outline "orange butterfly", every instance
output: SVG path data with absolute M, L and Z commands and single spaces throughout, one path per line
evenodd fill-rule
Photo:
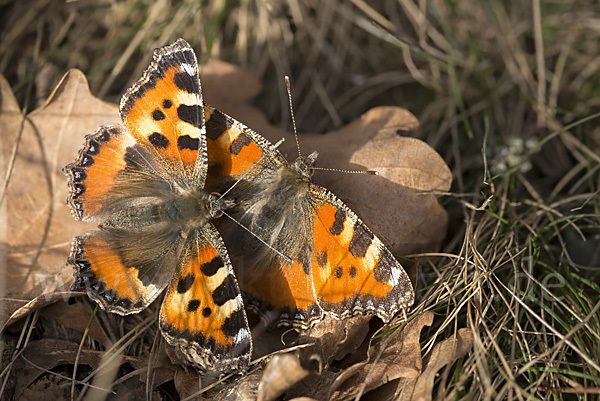
M 203 369 L 225 370 L 243 368 L 249 363 L 252 350 L 250 332 L 240 291 L 223 241 L 210 220 L 217 217 L 232 204 L 203 191 L 207 170 L 206 129 L 197 61 L 193 49 L 181 38 L 174 44 L 155 51 L 153 61 L 142 77 L 122 98 L 120 110 L 124 126 L 102 127 L 88 137 L 77 159 L 63 169 L 69 177 L 70 195 L 68 201 L 74 217 L 81 220 L 100 222 L 99 228 L 75 238 L 69 262 L 75 270 L 72 290 L 84 291 L 105 310 L 122 315 L 136 313 L 145 308 L 167 287 L 167 291 L 160 312 L 160 329 L 169 343 L 180 347 L 193 364 Z

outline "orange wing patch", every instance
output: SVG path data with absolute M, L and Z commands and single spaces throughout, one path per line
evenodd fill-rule
M 279 310 L 279 324 L 286 324 L 298 327 L 309 327 L 311 322 L 321 318 L 322 312 L 318 306 L 310 274 L 302 264 L 295 260 L 291 264 L 287 263 L 277 264 L 261 271 L 250 269 L 238 271 L 238 279 L 240 286 L 246 292 L 249 307 L 258 312 L 265 312 L 259 308 L 266 302 L 268 306 Z
M 72 291 L 87 291 L 91 298 L 97 302 L 106 310 L 123 315 L 138 312 L 152 302 L 164 287 L 158 287 L 153 284 L 145 285 L 140 278 L 138 268 L 133 266 L 126 266 L 114 246 L 99 237 L 99 232 L 95 231 L 83 235 L 74 239 L 69 263 L 76 268 L 75 274 L 76 278 Z
M 87 136 L 84 147 L 80 150 L 78 158 L 63 169 L 69 178 L 70 194 L 68 200 L 73 216 L 80 220 L 88 220 L 101 209 L 111 191 L 115 186 L 119 172 L 125 169 L 126 164 L 125 155 L 128 147 L 135 144 L 134 138 L 118 126 L 101 127 L 95 132 Z
M 207 134 L 207 144 L 209 164 L 209 174 L 207 180 L 207 186 L 221 177 L 238 177 L 243 175 L 250 169 L 263 157 L 264 153 L 258 145 L 252 138 L 252 134 L 249 129 L 241 124 L 236 122 L 217 110 L 205 104 L 204 111 Z

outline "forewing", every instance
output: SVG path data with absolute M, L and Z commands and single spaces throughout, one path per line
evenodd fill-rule
M 80 151 L 76 160 L 65 167 L 64 171 L 68 177 L 69 192 L 68 203 L 75 218 L 79 220 L 99 220 L 108 215 L 113 210 L 126 208 L 131 200 L 137 198 L 149 199 L 169 192 L 170 188 L 166 175 L 160 165 L 148 151 L 137 143 L 133 137 L 122 126 L 104 126 L 86 137 L 84 146 Z
M 257 177 L 256 164 L 260 162 L 263 167 L 267 165 L 273 168 L 277 168 L 287 162 L 271 143 L 249 128 L 231 117 L 208 105 L 204 105 L 204 115 L 206 122 L 206 128 L 209 171 L 206 184 L 209 189 L 223 190 L 240 178 L 251 179 L 250 175 L 245 175 L 249 172 Z
M 206 144 L 202 97 L 197 59 L 193 50 L 185 40 L 180 39 L 172 45 L 155 50 L 153 61 L 140 80 L 135 83 L 122 98 L 120 106 L 121 116 L 124 124 L 137 140 L 152 153 L 158 156 L 175 180 L 202 187 L 206 176 Z

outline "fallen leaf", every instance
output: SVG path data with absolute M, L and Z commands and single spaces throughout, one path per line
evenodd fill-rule
M 369 357 L 368 361 L 357 364 L 347 369 L 338 376 L 332 388 L 328 389 L 330 396 L 324 398 L 336 400 L 352 399 L 360 392 L 366 392 L 376 388 L 388 382 L 402 377 L 415 378 L 419 376 L 422 367 L 421 350 L 419 339 L 423 327 L 432 325 L 434 315 L 430 312 L 425 312 L 411 321 L 402 329 L 398 329 L 393 332 L 373 341 L 369 350 Z
M 285 392 L 289 388 L 307 376 L 310 373 L 302 367 L 297 357 L 291 354 L 280 354 L 274 356 L 269 362 L 265 369 L 258 387 L 258 401 L 270 401 L 275 399 Z
M 313 398 L 305 397 L 304 397 L 298 397 L 291 400 L 292 401 L 318 401 L 314 399 Z
M 85 76 L 78 70 L 71 70 L 66 74 L 43 106 L 28 114 L 23 124 L 20 110 L 5 79 L 0 79 L 2 98 L 2 108 L 0 112 L 2 170 L 0 174 L 4 179 L 9 169 L 11 173 L 6 184 L 4 212 L 0 214 L 0 242 L 5 243 L 6 261 L 0 268 L 0 273 L 11 285 L 2 287 L 0 295 L 0 328 L 4 326 L 11 315 L 34 298 L 57 292 L 68 292 L 72 276 L 72 269 L 66 267 L 66 259 L 70 250 L 72 237 L 85 231 L 87 226 L 73 219 L 66 204 L 67 192 L 67 182 L 62 170 L 63 166 L 72 161 L 83 144 L 84 135 L 95 130 L 99 125 L 119 122 L 117 107 L 102 101 L 91 95 Z
M 361 118 L 338 130 L 324 135 L 303 133 L 299 134 L 300 147 L 304 156 L 315 150 L 320 153 L 317 167 L 359 171 L 374 170 L 378 172 L 378 176 L 325 171 L 316 171 L 314 178 L 315 182 L 326 187 L 343 200 L 374 232 L 394 253 L 405 254 L 437 250 L 446 234 L 448 218 L 445 210 L 438 202 L 439 195 L 450 190 L 452 179 L 450 170 L 439 154 L 426 143 L 418 139 L 399 135 L 419 128 L 418 120 L 407 110 L 396 107 L 378 107 L 367 112 Z M 261 112 L 247 104 L 246 94 L 223 97 L 216 84 L 210 84 L 211 91 L 206 90 L 205 101 L 248 126 L 273 143 L 286 139 L 279 149 L 289 161 L 296 160 L 298 153 L 293 134 L 270 125 Z M 218 67 L 207 65 L 204 71 L 203 81 L 214 82 L 220 79 Z M 247 77 L 252 87 L 256 86 L 256 79 Z
M 473 346 L 473 334 L 471 328 L 461 328 L 455 336 L 435 345 L 426 359 L 424 372 L 418 378 L 409 380 L 399 386 L 401 389 L 398 400 L 415 401 L 413 400 L 425 401 L 433 399 L 432 393 L 435 379 L 439 370 L 446 365 L 454 363 L 458 359 L 464 357 Z
M 240 380 L 236 381 L 222 390 L 214 396 L 208 397 L 212 400 L 217 401 L 255 401 L 257 398 L 257 388 L 262 376 L 262 370 L 258 370 L 258 369 L 244 375 Z
M 36 382 L 24 390 L 21 396 L 21 401 L 65 401 L 70 399 L 70 382 L 69 380 L 52 375 L 48 375 Z
M 15 388 L 14 399 L 20 399 L 20 395 L 40 376 L 59 365 L 74 363 L 79 346 L 79 344 L 72 342 L 54 339 L 44 339 L 29 342 L 19 358 L 15 362 L 12 368 L 14 370 Z M 83 349 L 79 356 L 79 365 L 87 365 L 94 369 L 99 366 L 105 353 L 101 351 L 94 351 Z

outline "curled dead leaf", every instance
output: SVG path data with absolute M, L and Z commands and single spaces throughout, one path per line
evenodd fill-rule
M 258 387 L 258 395 L 257 399 L 260 401 L 270 401 L 275 399 L 289 388 L 307 376 L 309 372 L 302 368 L 297 357 L 291 354 L 280 354 L 274 356 L 267 365 L 264 372 Z
M 209 398 L 216 401 L 255 401 L 257 397 L 257 388 L 262 376 L 262 370 L 255 370 L 245 375 L 241 380 L 232 383 L 216 395 L 209 394 Z
M 201 380 L 198 373 L 195 369 L 188 369 L 184 367 L 178 366 L 175 372 L 174 379 L 174 384 L 180 399 L 183 399 L 193 395 L 200 390 L 200 384 Z
M 455 336 L 435 345 L 429 354 L 426 358 L 424 371 L 418 378 L 414 379 L 408 380 L 400 386 L 399 400 L 412 400 L 427 401 L 433 399 L 433 391 L 434 381 L 439 370 L 446 365 L 454 363 L 458 359 L 464 357 L 473 346 L 473 334 L 471 328 L 461 328 Z

